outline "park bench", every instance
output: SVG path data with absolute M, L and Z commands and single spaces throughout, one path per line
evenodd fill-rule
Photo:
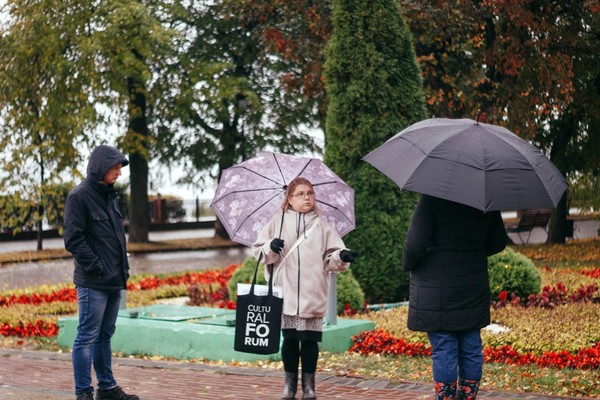
M 521 240 L 522 243 L 528 243 L 533 229 L 538 227 L 546 230 L 552 211 L 551 209 L 530 209 L 517 212 L 517 219 L 516 223 L 508 224 L 506 226 L 506 232 L 516 233 Z M 526 239 L 524 239 L 525 234 L 527 234 Z

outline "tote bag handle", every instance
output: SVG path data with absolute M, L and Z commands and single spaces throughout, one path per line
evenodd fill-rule
M 249 293 L 253 295 L 255 295 L 254 290 L 257 278 L 257 274 L 259 265 L 262 258 L 262 250 L 259 255 L 255 269 L 254 274 Z M 273 296 L 273 278 L 272 274 L 269 274 L 268 291 L 268 296 Z M 267 266 L 272 272 L 272 264 L 271 264 Z

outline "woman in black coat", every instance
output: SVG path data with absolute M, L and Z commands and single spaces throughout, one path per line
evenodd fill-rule
M 490 324 L 490 296 L 487 257 L 503 250 L 507 243 L 506 231 L 499 211 L 485 213 L 472 207 L 426 195 L 422 195 L 413 215 L 404 246 L 404 269 L 411 272 L 410 283 L 408 329 L 427 332 L 432 346 L 433 373 L 437 399 L 475 399 L 482 373 L 483 357 L 480 329 Z

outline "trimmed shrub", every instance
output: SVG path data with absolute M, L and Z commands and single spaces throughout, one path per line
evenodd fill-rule
M 345 304 L 347 303 L 353 310 L 362 311 L 365 301 L 364 293 L 360 286 L 360 285 L 353 275 L 351 269 L 337 274 L 337 311 L 338 315 L 343 314 L 345 310 Z
M 241 267 L 234 272 L 227 284 L 229 299 L 236 302 L 237 296 L 237 283 L 251 283 L 256 266 L 257 260 L 255 257 L 250 257 L 245 259 Z M 257 274 L 257 284 L 269 284 L 264 278 L 264 270 L 265 266 L 261 262 Z
M 408 299 L 409 274 L 402 269 L 403 242 L 417 198 L 416 194 L 400 190 L 395 183 L 362 159 L 368 153 L 411 124 L 427 117 L 421 72 L 415 53 L 411 32 L 404 21 L 397 1 L 387 0 L 362 1 L 348 0 L 333 0 L 332 5 L 333 33 L 327 45 L 324 72 L 327 96 L 329 102 L 326 119 L 324 162 L 355 190 L 356 229 L 343 238 L 347 247 L 360 253 L 359 259 L 351 267 L 369 303 L 393 302 Z
M 345 271 L 337 274 L 337 313 L 340 314 L 344 312 L 346 303 L 355 310 L 362 310 L 364 303 L 364 294 L 358 282 L 353 276 L 351 271 Z M 257 260 L 255 257 L 248 257 L 243 263 L 241 267 L 237 269 L 228 282 L 227 286 L 230 300 L 234 301 L 237 299 L 237 283 L 250 283 L 252 279 Z M 264 265 L 260 263 L 257 275 L 257 284 L 268 284 L 264 278 Z
M 498 300 L 500 291 L 505 291 L 510 294 L 514 293 L 521 298 L 526 298 L 531 294 L 536 294 L 540 292 L 541 286 L 541 275 L 531 260 L 527 257 L 507 247 L 505 250 L 488 258 L 488 267 L 490 282 L 491 295 L 493 300 Z

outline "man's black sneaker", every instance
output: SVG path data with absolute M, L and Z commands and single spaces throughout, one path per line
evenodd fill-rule
M 94 396 L 93 392 L 87 392 L 77 395 L 76 400 L 94 400 Z
M 115 388 L 104 390 L 98 389 L 96 393 L 96 400 L 139 400 L 139 397 L 136 395 L 126 394 L 119 386 L 113 387 Z

